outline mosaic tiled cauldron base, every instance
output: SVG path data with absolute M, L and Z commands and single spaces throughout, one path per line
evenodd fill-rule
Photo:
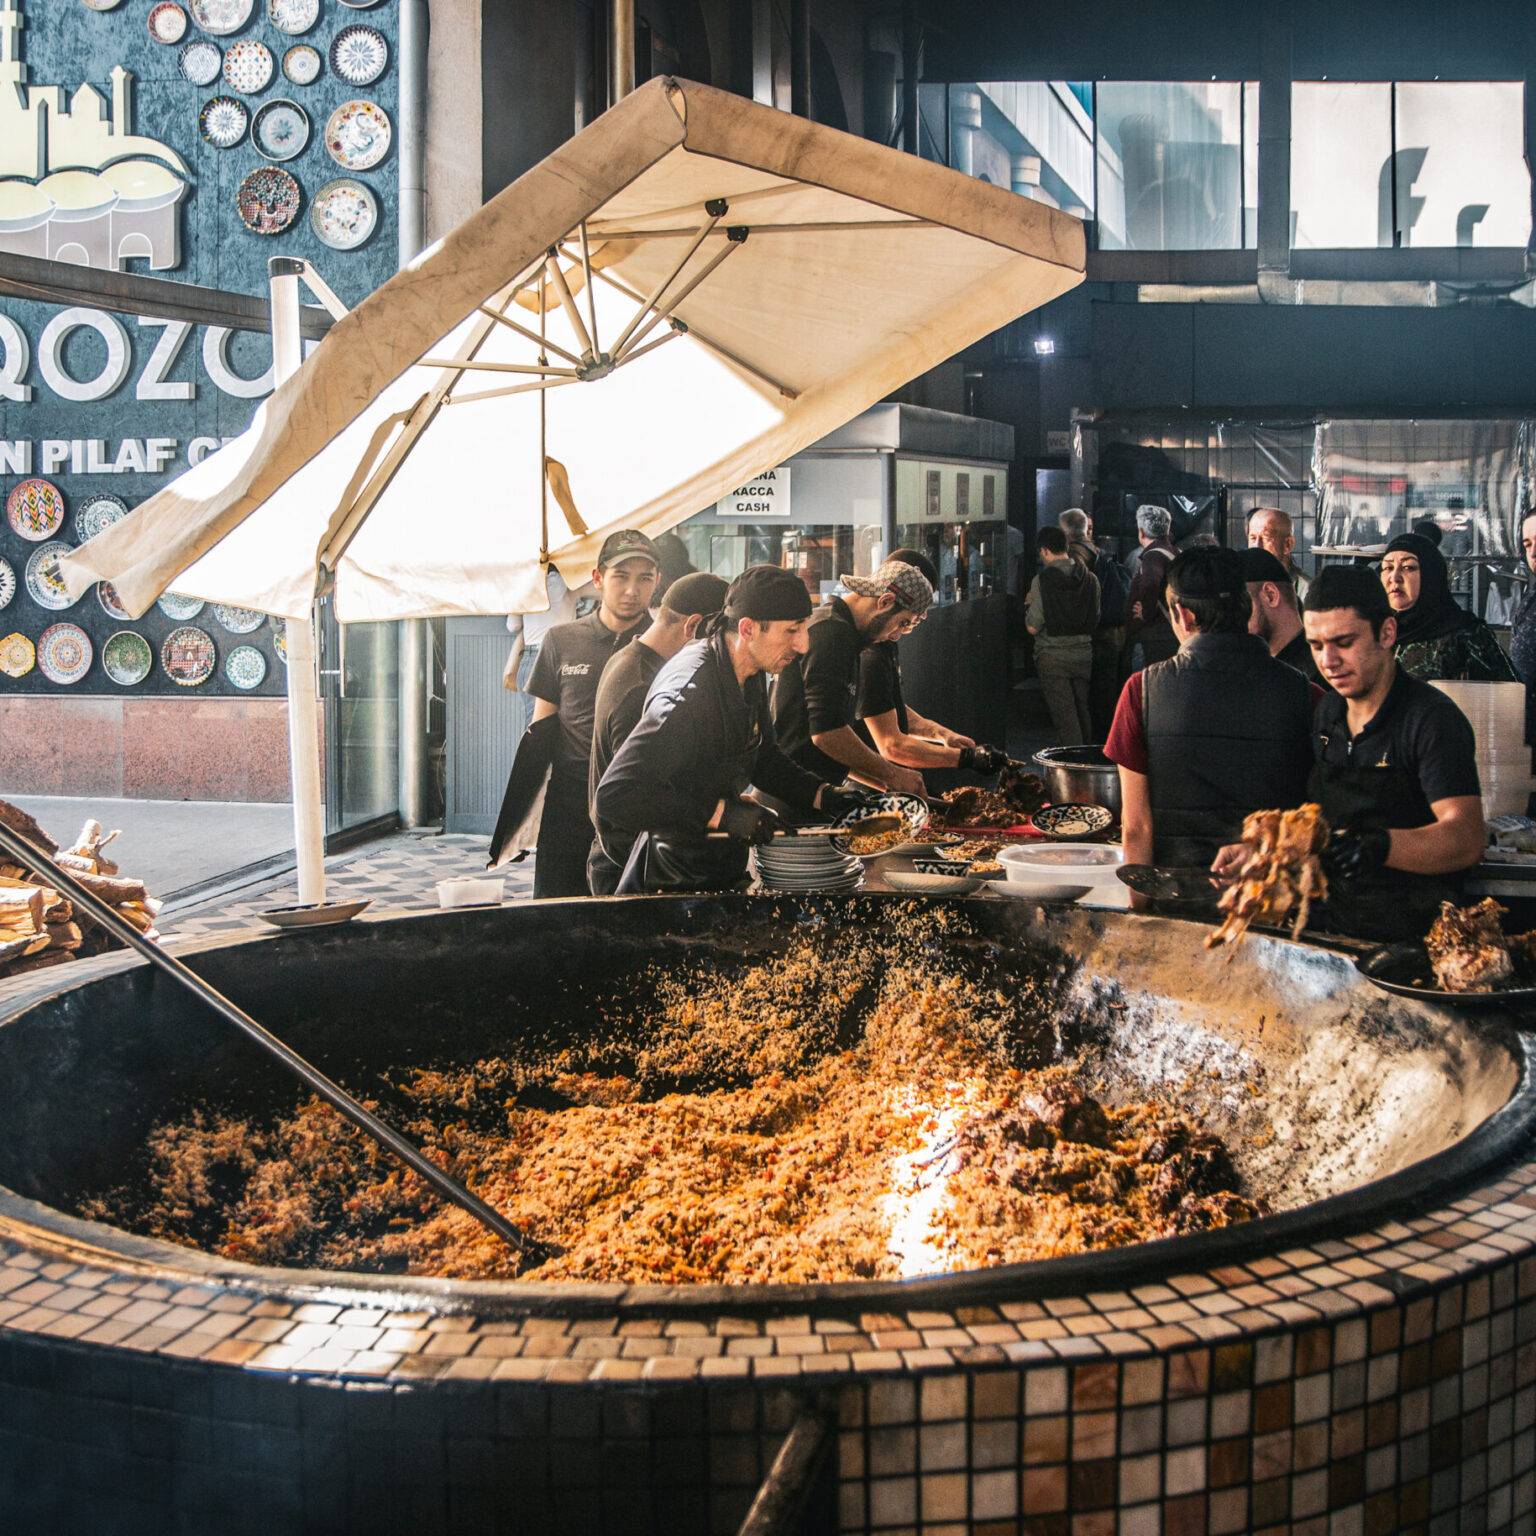
M 250 1269 L 75 1221 L 30 1198 L 68 1189 L 126 1146 L 187 1085 L 260 1070 L 141 969 L 104 959 L 6 988 L 0 1002 L 0 1348 L 0 1503 L 7 1528 L 45 1532 L 727 1532 L 736 1529 L 793 1419 L 817 1399 L 833 1414 L 832 1449 L 798 1530 L 1131 1536 L 1255 1531 L 1339 1535 L 1536 1531 L 1536 1154 L 1525 1143 L 1532 1076 L 1509 1020 L 1486 1017 L 1437 1071 L 1471 1096 L 1480 1040 L 1509 1100 L 1454 1146 L 1363 1189 L 1239 1230 L 1109 1256 L 896 1286 L 705 1294 L 474 1285 Z M 414 1026 L 453 1048 L 464 1003 L 515 974 L 515 955 L 579 949 L 584 924 L 622 939 L 660 930 L 706 937 L 753 908 L 747 903 L 553 904 L 401 920 L 199 951 L 196 968 L 292 1037 L 299 993 L 323 1014 L 347 989 L 360 1010 L 392 992 L 411 1001 Z M 1274 971 L 1270 1028 L 1305 1030 L 1359 986 L 1340 959 L 1261 940 L 1230 976 L 1237 1007 L 1260 1007 L 1254 976 Z M 1194 948 L 1185 925 L 1020 909 L 985 919 L 1078 943 L 1101 977 L 1106 945 L 1181 954 Z M 1360 1025 L 1435 1048 L 1464 1027 L 1446 1014 L 1365 1000 Z M 343 1033 L 293 1042 L 340 1073 L 360 1027 L 356 1012 Z M 1169 970 L 1168 991 L 1201 1007 L 1200 955 Z

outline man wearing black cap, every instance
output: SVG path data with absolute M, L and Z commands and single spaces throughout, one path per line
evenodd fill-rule
M 1326 921 L 1337 931 L 1380 941 L 1421 940 L 1438 914 L 1441 901 L 1459 899 L 1459 875 L 1478 861 L 1486 843 L 1473 729 L 1458 707 L 1443 693 L 1406 672 L 1395 659 L 1396 625 L 1378 576 L 1367 568 L 1327 565 L 1314 578 L 1305 601 L 1304 630 L 1330 692 L 1319 702 L 1313 722 L 1313 768 L 1306 796 L 1320 805 L 1333 831 L 1323 860 L 1329 883 Z M 1212 869 L 1219 876 L 1232 874 L 1241 853 L 1225 848 Z
M 803 583 L 794 574 L 771 565 L 750 567 L 729 586 L 722 615 L 711 624 L 709 636 L 689 642 L 662 668 L 650 690 L 641 718 L 608 765 L 592 799 L 601 853 L 625 871 L 619 890 L 728 889 L 745 879 L 748 845 L 767 841 L 781 824 L 777 814 L 743 796 L 753 785 L 802 812 L 818 811 L 829 820 L 856 806 L 862 797 L 836 788 L 795 763 L 779 748 L 767 699 L 767 680 L 805 652 L 811 603 Z
M 593 831 L 587 805 L 588 775 L 595 701 L 601 674 L 613 655 L 632 640 L 648 620 L 647 609 L 658 578 L 659 562 L 654 544 L 644 533 L 619 529 L 604 540 L 592 579 L 599 597 L 599 607 L 584 618 L 548 630 L 527 689 L 536 701 L 533 723 L 558 714 L 561 732 L 552 762 L 538 834 L 534 879 L 534 897 L 588 895 L 587 862 Z
M 1286 567 L 1266 548 L 1253 545 L 1242 552 L 1244 575 L 1252 611 L 1248 630 L 1264 642 L 1272 656 L 1297 670 L 1314 683 L 1320 680 L 1303 628 L 1298 596 Z
M 1130 677 L 1122 692 L 1104 752 L 1118 765 L 1122 796 L 1122 837 L 1126 862 L 1207 866 L 1222 846 L 1236 841 L 1246 814 L 1259 809 L 1293 807 L 1303 802 L 1310 762 L 1309 732 L 1314 691 L 1300 673 L 1271 657 L 1262 641 L 1248 632 L 1249 604 L 1242 561 L 1235 551 L 1199 547 L 1180 554 L 1169 566 L 1166 599 L 1179 653 Z
M 650 688 L 665 663 L 696 638 L 704 622 L 722 609 L 728 585 L 720 576 L 697 571 L 672 581 L 652 624 L 633 643 L 616 653 L 603 669 L 596 696 L 588 779 L 589 812 L 597 787 L 615 754 L 639 721 Z M 613 894 L 622 869 L 604 856 L 600 843 L 594 835 L 588 859 L 588 883 L 593 895 Z

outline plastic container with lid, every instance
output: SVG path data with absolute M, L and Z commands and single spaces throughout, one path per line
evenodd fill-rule
M 1024 845 L 1005 847 L 997 855 L 1010 882 L 1032 885 L 1110 887 L 1118 885 L 1117 870 L 1123 862 L 1123 851 L 1119 846 L 1100 844 L 1066 844 L 1056 843 L 1048 846 Z

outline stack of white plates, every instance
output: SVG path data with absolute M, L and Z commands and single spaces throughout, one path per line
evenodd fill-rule
M 857 889 L 863 883 L 863 864 L 858 858 L 841 854 L 832 844 L 829 836 L 807 836 L 780 837 L 753 850 L 754 873 L 765 889 L 789 892 L 842 892 Z
M 1485 814 L 1489 818 L 1501 815 L 1524 813 L 1532 785 L 1532 754 L 1524 739 L 1525 685 L 1513 682 L 1474 682 L 1438 680 L 1432 684 L 1454 701 L 1471 722 L 1476 740 L 1476 758 Z

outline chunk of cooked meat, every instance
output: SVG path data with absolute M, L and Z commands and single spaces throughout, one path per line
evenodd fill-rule
M 1234 883 L 1223 892 L 1219 905 L 1225 916 L 1220 926 L 1205 938 L 1206 947 L 1240 942 L 1254 921 L 1278 926 L 1289 917 L 1293 938 L 1305 927 L 1312 901 L 1327 899 L 1327 881 L 1319 858 L 1331 831 L 1318 805 L 1309 803 L 1293 810 L 1267 810 L 1251 813 L 1244 822 L 1242 841 L 1249 851 Z
M 1490 897 L 1472 906 L 1459 908 L 1445 901 L 1426 938 L 1426 947 L 1436 982 L 1444 990 L 1452 992 L 1488 991 L 1512 975 L 1514 966 L 1509 947 L 1500 927 L 1500 918 L 1506 910 Z

